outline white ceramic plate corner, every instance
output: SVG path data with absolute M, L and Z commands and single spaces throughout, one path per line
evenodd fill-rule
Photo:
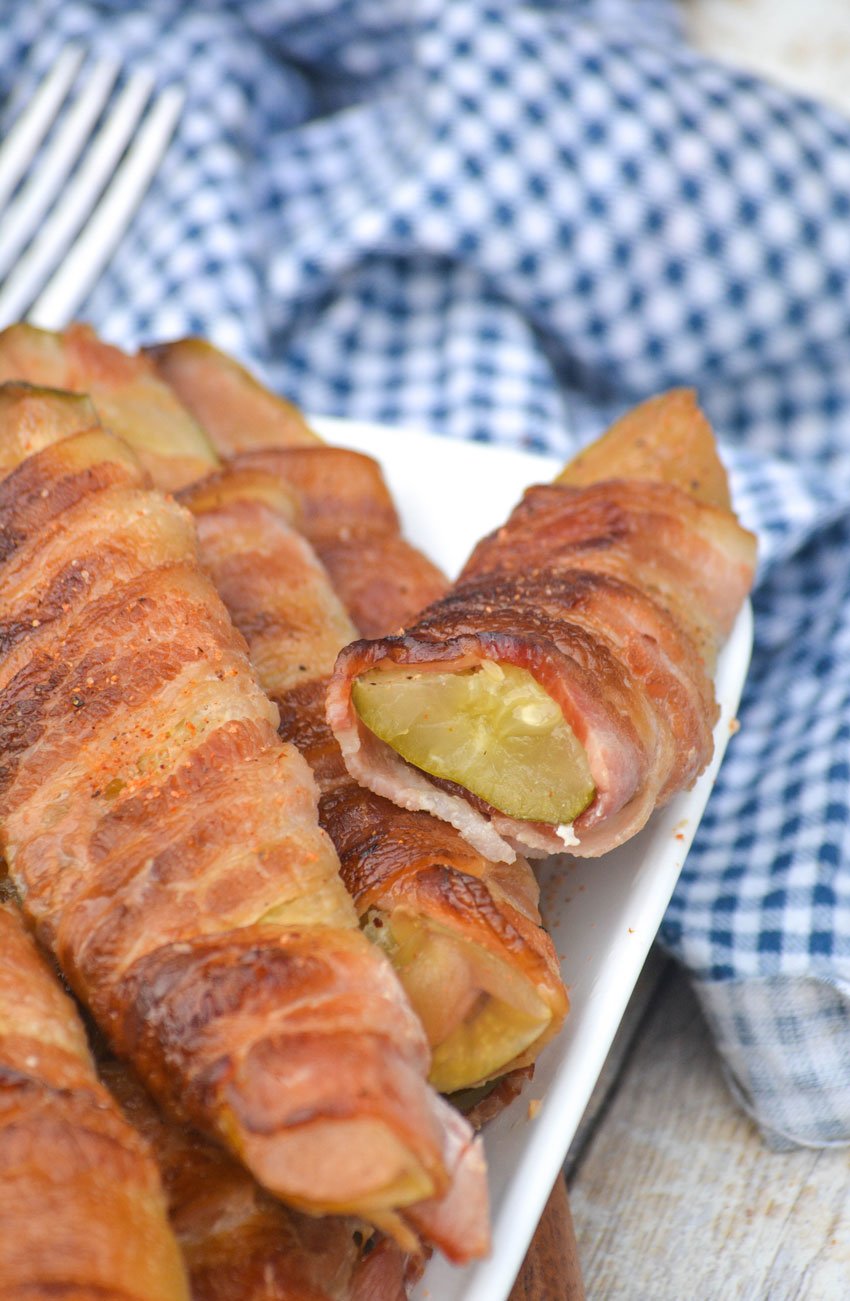
M 656 814 L 641 834 L 601 860 L 550 859 L 540 869 L 542 911 L 562 962 L 563 977 L 570 990 L 571 1010 L 563 1032 L 540 1054 L 533 1080 L 485 1132 L 493 1224 L 493 1251 L 487 1260 L 460 1270 L 435 1257 L 414 1291 L 412 1301 L 506 1301 L 553 1184 L 577 1128 L 668 903 L 709 796 L 731 732 L 752 648 L 752 614 L 746 605 L 721 656 L 715 683 L 722 713 L 716 729 L 714 759 L 694 787 Z M 350 421 L 318 417 L 313 424 L 329 441 L 374 455 L 381 463 L 400 511 L 406 535 L 452 576 L 458 571 L 478 538 L 502 522 L 527 486 L 553 478 L 560 465 L 548 457 Z M 542 1104 L 532 1120 L 528 1112 L 532 1097 Z

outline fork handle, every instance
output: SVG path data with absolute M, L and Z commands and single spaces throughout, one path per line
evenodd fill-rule
M 564 1175 L 559 1174 L 556 1180 L 515 1284 L 510 1294 L 509 1301 L 585 1301 L 585 1293 L 581 1275 L 576 1242 Z

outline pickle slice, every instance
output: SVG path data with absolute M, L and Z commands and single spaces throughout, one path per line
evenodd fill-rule
M 439 1092 L 448 1093 L 478 1085 L 532 1059 L 541 1046 L 557 1032 L 567 1008 L 547 997 L 546 991 L 502 959 L 471 940 L 464 940 L 432 920 L 408 913 L 402 907 L 388 913 L 372 909 L 364 925 L 364 933 L 387 952 L 411 1004 L 420 1019 L 433 1052 L 429 1081 Z
M 485 661 L 478 666 L 450 672 L 418 671 L 400 665 L 363 674 L 353 686 L 354 707 L 365 726 L 409 762 L 432 776 L 456 782 L 510 817 L 559 825 L 572 822 L 591 802 L 596 791 L 585 751 L 558 706 L 526 669 Z
M 612 425 L 607 432 L 580 452 L 564 468 L 554 482 L 580 488 L 609 479 L 636 479 L 675 484 L 701 501 L 728 511 L 732 509 L 727 474 L 719 458 L 712 428 L 698 406 L 695 393 L 686 389 L 675 389 L 652 398 L 629 411 Z
M 0 384 L 0 471 L 7 472 L 27 457 L 64 438 L 83 431 L 99 428 L 100 420 L 88 396 L 31 385 L 25 382 L 6 381 Z

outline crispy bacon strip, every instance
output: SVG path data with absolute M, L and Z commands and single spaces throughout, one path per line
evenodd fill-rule
M 79 1016 L 23 928 L 17 905 L 0 902 L 0 1293 L 6 1301 L 46 1301 L 50 1298 L 108 1298 L 112 1301 L 188 1301 L 189 1292 L 177 1245 L 167 1223 L 165 1201 L 156 1166 L 145 1143 L 125 1119 L 97 1079 Z
M 517 849 L 532 855 L 563 849 L 566 829 L 509 816 L 451 782 L 437 781 L 408 763 L 359 722 L 350 694 L 359 675 L 395 665 L 452 672 L 493 661 L 528 670 L 557 705 L 587 754 L 596 794 L 574 822 L 571 853 L 598 856 L 639 831 L 655 807 L 693 782 L 710 758 L 717 710 L 709 674 L 753 579 L 754 541 L 721 502 L 725 481 L 708 427 L 690 396 L 677 393 L 638 409 L 563 474 L 561 482 L 530 489 L 505 525 L 479 544 L 449 595 L 431 605 L 403 635 L 353 643 L 340 656 L 328 695 L 328 718 L 353 777 L 408 809 L 427 809 L 454 825 L 479 852 L 511 862 Z M 683 424 L 696 470 L 671 458 L 665 439 Z M 617 478 L 620 459 L 632 478 Z M 605 481 L 590 481 L 604 464 Z
M 195 1131 L 165 1120 L 131 1072 L 113 1058 L 100 1063 L 100 1076 L 135 1129 L 142 1134 L 156 1156 L 166 1190 L 170 1218 L 188 1269 L 193 1301 L 354 1301 L 368 1282 L 374 1301 L 404 1301 L 407 1295 L 405 1277 L 410 1265 L 392 1241 L 374 1239 L 369 1228 L 359 1221 L 337 1217 L 310 1218 L 288 1208 L 262 1190 L 238 1163 Z
M 396 511 L 378 464 L 371 457 L 339 447 L 323 446 L 306 448 L 274 449 L 244 453 L 234 459 L 233 465 L 265 470 L 295 487 L 302 511 L 299 527 L 316 552 L 356 627 L 369 637 L 394 627 L 443 593 L 447 582 L 435 565 L 402 537 Z
M 100 427 L 100 419 L 88 395 L 57 394 L 55 390 L 36 386 L 24 381 L 10 381 L 0 385 L 0 426 L 6 433 L 0 444 L 0 475 L 8 473 L 27 457 L 62 437 Z
M 88 326 L 74 325 L 62 333 L 51 333 L 20 323 L 0 333 L 0 383 L 13 380 L 90 395 L 101 421 L 133 447 L 158 488 L 176 490 L 209 473 L 218 462 L 214 447 L 223 455 L 246 452 L 249 466 L 271 470 L 292 484 L 300 501 L 301 526 L 331 575 L 334 586 L 362 633 L 372 636 L 396 626 L 441 594 L 446 582 L 434 565 L 401 537 L 398 518 L 377 463 L 362 454 L 323 444 L 296 407 L 266 390 L 243 367 L 201 339 L 186 339 L 130 356 L 100 340 Z
M 387 961 L 360 934 L 331 843 L 317 824 L 313 779 L 301 756 L 277 736 L 278 715 L 249 670 L 246 648 L 198 563 L 189 513 L 150 489 L 127 447 L 101 430 L 90 430 L 41 449 L 0 482 L 0 723 L 0 809 L 3 849 L 29 918 L 109 1037 L 165 1108 L 223 1140 L 267 1188 L 304 1210 L 360 1214 L 414 1246 L 407 1219 L 460 1260 L 487 1249 L 486 1198 L 480 1149 L 426 1084 L 428 1046 Z M 466 1237 L 458 1237 L 454 1196 L 463 1197 Z
M 321 445 L 321 440 L 295 405 L 269 391 L 235 360 L 201 338 L 184 338 L 145 349 L 161 378 L 212 437 L 219 452 L 225 457 L 267 446 L 272 448 Z
M 388 948 L 434 1048 L 432 1079 L 442 1088 L 458 1088 L 533 1058 L 561 1024 L 567 1005 L 554 951 L 539 922 L 536 883 L 526 863 L 519 863 L 509 872 L 470 850 L 454 832 L 421 815 L 403 813 L 355 785 L 348 777 L 324 719 L 324 683 L 337 650 L 355 634 L 309 551 L 274 515 L 268 492 L 260 491 L 256 475 L 265 471 L 296 489 L 298 527 L 313 544 L 348 612 L 362 628 L 375 632 L 393 628 L 445 589 L 445 580 L 424 557 L 402 540 L 394 507 L 376 463 L 367 457 L 323 445 L 291 406 L 266 391 L 231 360 L 199 340 L 187 340 L 149 350 L 161 374 L 208 431 L 220 453 L 238 453 L 226 472 L 189 491 L 186 499 L 198 516 L 204 560 L 238 627 L 245 633 L 262 683 L 281 707 L 283 735 L 301 747 L 320 781 L 320 815 L 341 855 L 343 876 L 371 936 Z
M 324 718 L 324 692 L 337 651 L 356 633 L 311 550 L 257 479 L 248 477 L 241 457 L 236 466 L 185 492 L 182 497 L 196 514 L 203 563 L 247 641 L 262 684 L 280 706 L 282 735 L 297 745 L 313 768 L 321 790 L 320 817 L 339 851 L 343 877 L 370 936 L 387 949 L 429 1036 L 434 1056 L 432 1079 L 443 1090 L 464 1087 L 533 1058 L 560 1025 L 567 1008 L 552 944 L 540 926 L 536 884 L 527 863 L 519 861 L 509 868 L 488 861 L 467 846 L 454 830 L 421 813 L 407 813 L 353 783 Z
M 148 350 L 161 376 L 173 389 L 179 399 L 203 426 L 218 452 L 241 466 L 268 471 L 294 486 L 300 503 L 300 527 L 328 571 L 334 589 L 362 635 L 375 636 L 397 627 L 444 592 L 447 580 L 427 558 L 403 539 L 396 511 L 379 466 L 371 457 L 323 443 L 292 404 L 270 393 L 233 360 L 201 340 L 187 339 Z

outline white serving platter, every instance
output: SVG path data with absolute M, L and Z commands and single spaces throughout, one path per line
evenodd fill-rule
M 562 973 L 570 992 L 571 1010 L 561 1035 L 541 1053 L 533 1078 L 517 1099 L 485 1131 L 493 1225 L 493 1251 L 487 1260 L 460 1270 L 435 1257 L 413 1293 L 414 1301 L 505 1301 L 595 1084 L 686 857 L 731 734 L 752 647 L 752 615 L 746 605 L 721 656 L 716 679 L 721 711 L 712 763 L 694 787 L 657 813 L 640 835 L 602 859 L 581 861 L 559 856 L 546 861 L 539 870 L 542 914 L 562 962 Z M 328 441 L 369 453 L 380 461 L 398 506 L 407 536 L 454 577 L 479 537 L 501 524 L 527 485 L 552 479 L 561 465 L 549 458 L 518 451 L 322 417 L 312 423 Z

